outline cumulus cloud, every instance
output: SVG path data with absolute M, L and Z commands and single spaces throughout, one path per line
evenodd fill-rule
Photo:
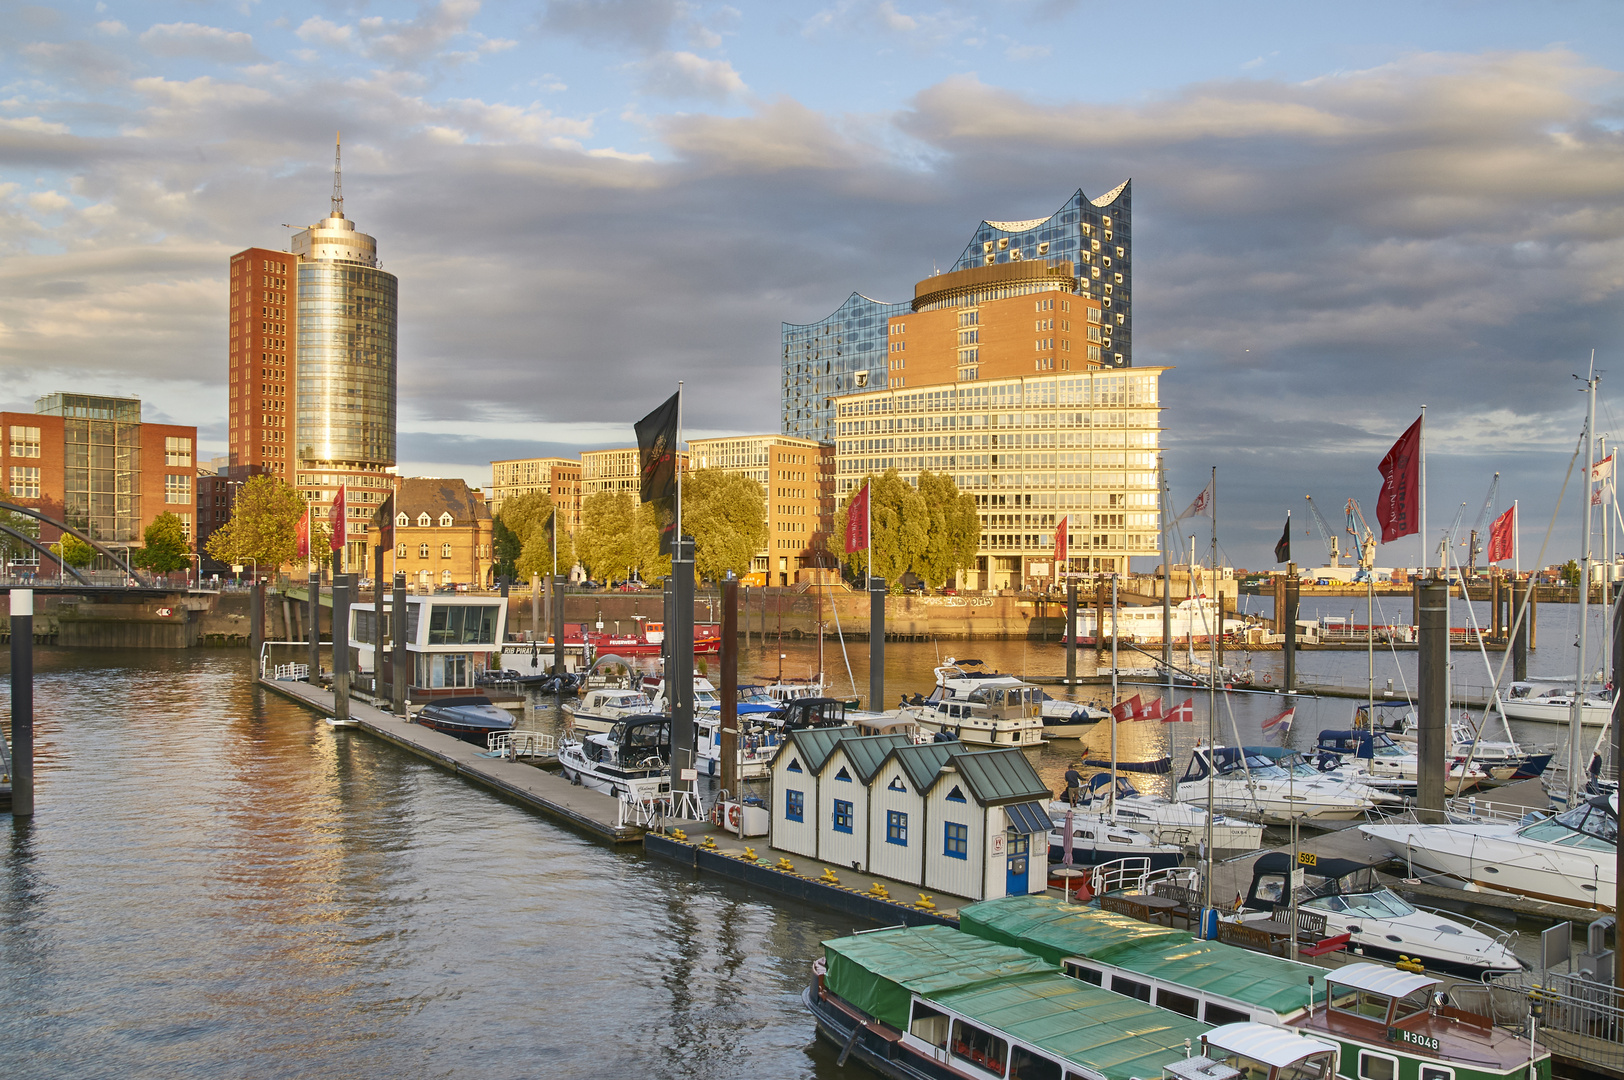
M 684 14 L 684 5 L 677 0 L 549 0 L 544 9 L 540 24 L 544 30 L 572 37 L 598 48 L 630 47 L 650 52 L 661 49 Z
M 155 55 L 168 57 L 200 57 L 223 62 L 239 62 L 259 59 L 251 34 L 193 23 L 178 22 L 154 25 L 140 35 L 138 40 L 147 50 Z
M 659 52 L 636 65 L 641 74 L 641 88 L 645 94 L 673 98 L 697 98 L 720 103 L 747 92 L 748 88 L 736 70 L 726 61 L 705 59 L 690 52 Z

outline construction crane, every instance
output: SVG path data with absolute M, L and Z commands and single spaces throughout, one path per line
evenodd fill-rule
M 1340 554 L 1337 534 L 1331 530 L 1315 504 L 1311 496 L 1305 496 L 1314 521 L 1328 552 L 1329 566 L 1334 567 L 1340 567 Z
M 1366 578 L 1373 572 L 1376 542 L 1373 532 L 1363 518 L 1362 512 L 1356 500 L 1350 498 L 1345 506 L 1346 518 L 1345 531 L 1352 537 L 1361 573 L 1355 576 L 1356 581 Z

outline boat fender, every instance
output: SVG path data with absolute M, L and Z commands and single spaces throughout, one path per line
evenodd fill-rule
M 727 813 L 728 827 L 737 830 L 740 826 L 741 812 L 739 804 L 729 804 Z

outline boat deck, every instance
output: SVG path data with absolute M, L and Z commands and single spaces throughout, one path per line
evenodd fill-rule
M 1509 1072 L 1528 1063 L 1528 1041 L 1508 1031 L 1483 1024 L 1483 1018 L 1448 1007 L 1440 1013 L 1428 1012 L 1399 1021 L 1390 1029 L 1385 1022 L 1319 1007 L 1314 1014 L 1290 1025 L 1296 1030 L 1331 1038 L 1346 1037 L 1374 1045 L 1390 1042 L 1407 1054 L 1435 1058 L 1450 1066 L 1464 1065 L 1490 1072 Z M 1416 1043 L 1394 1039 L 1390 1030 L 1399 1030 L 1436 1041 L 1438 1050 L 1426 1050 Z

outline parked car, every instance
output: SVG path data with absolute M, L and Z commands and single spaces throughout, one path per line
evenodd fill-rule
M 958 590 L 955 588 L 949 587 L 945 587 L 938 591 L 940 595 L 947 596 L 954 596 L 958 595 Z

